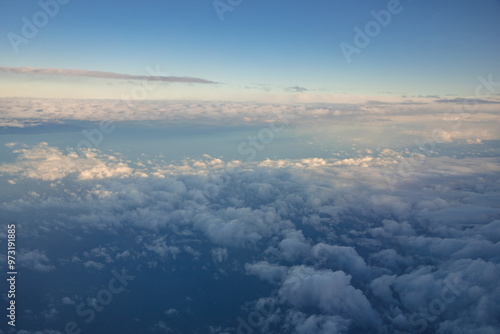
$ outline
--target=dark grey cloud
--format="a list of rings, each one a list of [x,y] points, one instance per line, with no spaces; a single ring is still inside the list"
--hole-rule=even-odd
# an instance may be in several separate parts
[[[406,100],[400,104],[407,105],[419,105],[428,104],[423,102],[418,102],[411,100]]]
[[[438,95],[419,95],[414,97],[423,98],[429,98],[438,99],[441,97]]]
[[[390,105],[394,105],[394,103],[381,101],[375,100],[368,100],[367,102],[366,100],[366,105],[372,105],[376,106],[381,105],[379,106]],[[428,104],[423,102],[418,102],[411,100],[406,100],[404,101],[396,104],[409,105],[419,105]]]
[[[164,76],[142,75],[133,75],[110,72],[97,71],[74,69],[46,68],[18,67],[0,67],[0,72],[16,74],[45,75],[67,76],[80,77],[87,77],[108,79],[127,80],[145,80],[174,83],[187,83],[210,84],[216,84],[216,82],[198,78],[184,77]]]
[[[290,92],[296,92],[301,93],[307,91],[308,91],[308,89],[300,86],[292,86],[294,87],[289,87],[285,88],[285,91]]]
[[[367,103],[365,104],[370,105],[387,105],[391,103],[382,101],[374,100],[369,100],[365,102]]]
[[[455,98],[453,99],[442,99],[434,100],[435,103],[443,103],[464,104],[471,105],[480,104],[500,104],[500,101],[488,100],[481,99],[475,98],[465,99],[467,98]]]

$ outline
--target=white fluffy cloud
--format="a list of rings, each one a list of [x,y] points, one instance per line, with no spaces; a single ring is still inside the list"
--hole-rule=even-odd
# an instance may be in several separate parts
[[[31,251],[25,250],[20,250],[17,260],[20,267],[27,268],[35,271],[44,272],[48,272],[55,269],[54,265],[50,264],[51,262],[47,255],[42,251],[36,249]]]
[[[362,323],[376,324],[379,320],[377,315],[363,292],[355,288],[350,284],[351,278],[342,271],[318,270],[303,266],[293,267],[285,280],[279,292],[281,298],[286,302],[298,307],[302,306],[317,307],[322,312],[327,314],[343,316],[349,319],[353,319]]]
[[[70,152],[66,154],[57,148],[49,146],[47,143],[43,142],[31,148],[21,148],[13,152],[19,154],[18,159],[16,163],[4,164],[0,166],[0,174],[6,174],[17,175],[22,178],[37,179],[47,181],[52,181],[64,178],[70,174],[75,173],[80,180],[101,179],[106,178],[131,176],[133,171],[126,163],[112,159],[110,155],[105,156],[99,155],[96,150],[84,149],[85,156],[79,157],[75,152]]]
[[[304,237],[302,231],[285,231],[285,237],[279,244],[279,248],[281,252],[284,259],[290,262],[293,262],[298,259],[302,257],[306,256],[310,253],[311,247]]]
[[[280,324],[297,333],[366,331],[384,333],[419,331],[423,327],[442,333],[473,331],[487,333],[499,329],[500,291],[498,287],[500,230],[498,201],[500,190],[498,158],[466,158],[428,157],[418,169],[403,178],[391,189],[384,175],[388,172],[396,172],[395,154],[388,152],[384,158],[342,162],[338,159],[269,160],[255,163],[239,163],[240,167],[229,174],[227,182],[215,182],[226,164],[210,157],[181,163],[155,164],[136,167],[127,161],[127,173],[118,172],[120,163],[97,151],[82,159],[83,163],[54,171],[49,162],[68,159],[67,155],[44,143],[30,148],[11,145],[20,155],[18,161],[0,166],[0,170],[7,178],[27,182],[31,180],[55,186],[34,189],[32,193],[4,201],[0,209],[5,214],[14,214],[36,231],[82,227],[89,232],[116,234],[123,231],[133,231],[134,237],[141,237],[142,252],[104,247],[92,247],[79,265],[96,269],[113,261],[131,261],[141,256],[155,257],[156,262],[207,256],[205,266],[232,266],[275,288],[278,293],[273,300],[279,306],[266,320],[267,325]],[[22,258],[27,267],[50,274],[56,273],[58,268],[51,254],[35,250],[25,252]],[[80,177],[96,166],[116,172],[87,178]],[[45,214],[49,207],[56,219],[37,218],[30,213]],[[211,185],[216,191],[205,192]]]

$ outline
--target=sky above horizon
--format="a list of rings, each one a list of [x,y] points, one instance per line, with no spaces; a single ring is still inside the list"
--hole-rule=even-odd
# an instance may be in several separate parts
[[[147,99],[230,100],[245,100],[275,102],[333,102],[348,97],[365,96],[391,98],[427,96],[472,96],[479,76],[500,76],[498,33],[500,29],[500,1],[486,0],[479,3],[472,1],[377,1],[368,3],[348,1],[287,2],[283,1],[232,1],[233,6],[221,1],[219,13],[213,1],[108,1],[104,3],[91,0],[84,2],[70,1],[53,6],[54,2],[3,2],[0,6],[0,97],[98,98],[115,99],[130,93],[142,83],[135,78],[149,75],[147,68],[158,69],[156,76],[193,78],[192,82],[163,82],[141,96]],[[356,27],[368,34],[369,42],[355,41]],[[86,74],[75,74],[74,70],[105,72],[110,74],[98,77]],[[340,46],[346,42],[358,51],[347,55]],[[376,21],[372,11],[379,14],[383,24],[369,24]],[[43,75],[37,73],[37,69],[54,69]],[[390,19],[385,18],[381,11],[392,13]],[[52,4],[44,10],[40,3]],[[201,83],[193,79],[202,79],[209,82]],[[34,23],[35,32],[28,28]]]

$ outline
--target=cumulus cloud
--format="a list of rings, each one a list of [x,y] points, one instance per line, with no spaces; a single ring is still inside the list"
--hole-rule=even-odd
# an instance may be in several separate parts
[[[20,251],[17,258],[19,266],[40,272],[48,272],[55,269],[54,265],[50,264],[50,260],[44,252],[37,249],[31,251],[25,250]]]
[[[114,177],[127,177],[133,175],[133,170],[126,163],[109,159],[109,155],[103,156],[90,149],[82,149],[84,156],[80,157],[73,151],[65,153],[57,148],[49,146],[46,142],[42,142],[31,148],[22,148],[13,151],[19,154],[17,162],[9,164],[4,164],[0,166],[0,174],[7,174],[16,175],[21,178],[36,179],[47,181],[52,181],[64,178],[70,174],[75,173],[80,180],[100,179]]]
[[[228,255],[227,249],[223,248],[216,248],[211,250],[211,253],[213,261],[217,263],[221,263],[225,261],[227,259]]]
[[[285,231],[285,238],[279,243],[279,247],[282,255],[284,259],[290,262],[293,262],[299,258],[308,255],[311,249],[311,247],[303,235],[302,231]]]
[[[282,266],[275,264],[271,264],[266,261],[250,264],[245,264],[246,272],[249,274],[257,276],[261,279],[265,280],[271,283],[281,282],[284,278],[288,271],[288,269],[286,266]]]
[[[293,268],[285,280],[279,292],[281,298],[294,306],[317,307],[322,312],[333,315],[338,315],[364,323],[375,324],[379,321],[378,316],[364,294],[350,284],[351,278],[342,271],[318,270],[312,268],[301,266]]]
[[[175,316],[179,314],[179,313],[176,309],[172,308],[164,312],[166,314],[164,315],[171,316]]]
[[[254,281],[276,289],[272,297],[250,285],[245,287],[275,304],[274,312],[265,315],[265,326],[281,327],[297,333],[353,332],[393,333],[399,331],[415,332],[425,327],[439,333],[474,331],[487,333],[500,328],[498,320],[500,297],[497,280],[500,275],[499,252],[500,228],[498,203],[500,162],[498,158],[471,158],[427,157],[419,168],[400,179],[391,191],[384,174],[397,171],[400,153],[388,150],[376,157],[372,154],[358,159],[270,159],[259,162],[239,162],[240,168],[231,172],[229,184],[213,182],[228,162],[208,156],[179,163],[169,162],[138,166],[126,161],[130,171],[124,176],[81,178],[83,167],[73,166],[57,174],[49,174],[51,168],[37,169],[52,160],[63,159],[68,156],[48,145],[25,147],[12,144],[9,149],[16,150],[21,158],[0,168],[8,179],[34,180],[44,185],[59,180],[49,192],[41,186],[18,198],[5,200],[0,209],[6,216],[13,213],[21,220],[35,222],[29,226],[38,231],[85,229],[88,234],[122,236],[127,247],[115,248],[94,244],[74,262],[69,261],[75,254],[67,255],[68,261],[56,265],[41,251],[25,251],[24,263],[32,269],[56,275],[60,265],[96,268],[93,262],[105,265],[111,261],[153,258],[159,266],[169,260],[167,271],[172,271],[172,259],[187,261],[198,258],[208,272],[213,267],[232,268],[225,273],[249,274]],[[101,163],[112,170],[120,161],[109,160],[102,152],[94,151],[81,166],[90,170]],[[34,217],[29,212],[43,212],[48,209],[65,213],[54,220]],[[205,192],[206,186],[216,184],[217,191]],[[56,177],[43,178],[44,172]],[[66,292],[58,300],[71,294]]]
[[[162,257],[172,256],[175,259],[177,255],[181,252],[179,248],[175,246],[169,246],[166,244],[165,237],[161,237],[161,238],[154,240],[152,244],[145,244],[146,249],[155,253]]]
[[[101,270],[104,266],[104,264],[90,260],[83,263],[84,267],[88,269],[89,268],[95,269],[97,270]]]
[[[323,244],[322,242],[313,246],[312,252],[321,264],[325,267],[330,268],[333,270],[343,270],[360,279],[366,279],[370,274],[370,269],[363,258],[359,255],[353,247],[349,247]]]

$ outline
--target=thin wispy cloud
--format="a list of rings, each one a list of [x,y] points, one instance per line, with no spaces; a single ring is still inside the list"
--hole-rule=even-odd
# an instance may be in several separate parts
[[[285,91],[290,92],[303,92],[308,91],[308,89],[303,87],[297,86],[292,86],[294,87],[289,87],[285,88]]]
[[[459,98],[456,98],[452,99],[442,99],[436,100],[433,102],[438,103],[445,103],[466,104],[471,105],[474,104],[500,104],[500,101],[490,100],[479,99],[475,98],[471,99]]]
[[[108,79],[127,80],[146,80],[163,82],[180,83],[216,84],[216,82],[198,78],[186,77],[164,76],[138,75],[133,75],[111,72],[95,71],[75,69],[47,68],[19,67],[0,67],[0,72],[16,74],[41,75],[69,76],[78,77],[87,77]]]

